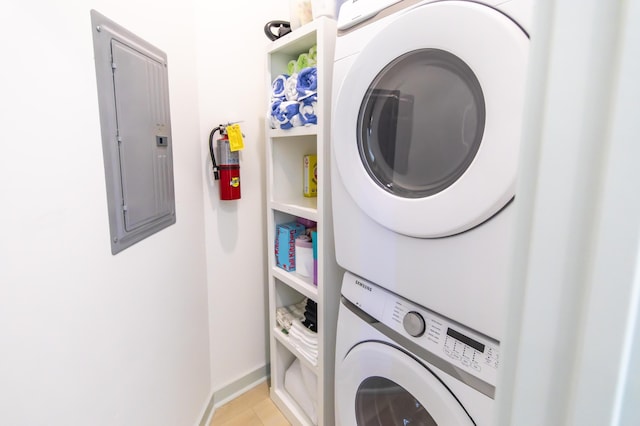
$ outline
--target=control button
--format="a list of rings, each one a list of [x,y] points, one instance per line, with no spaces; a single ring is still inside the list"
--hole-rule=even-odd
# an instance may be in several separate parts
[[[470,362],[468,358],[464,357],[462,359],[462,364],[466,366],[470,366]]]
[[[407,313],[404,317],[403,321],[403,325],[408,334],[414,337],[419,337],[423,335],[426,328],[424,319],[418,312],[412,311]]]
[[[477,362],[473,362],[472,365],[472,366],[475,370],[479,372],[480,370],[481,372],[481,368],[480,366]]]

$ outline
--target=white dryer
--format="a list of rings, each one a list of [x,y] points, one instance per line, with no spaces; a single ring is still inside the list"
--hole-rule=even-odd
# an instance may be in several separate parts
[[[428,310],[347,272],[343,281],[337,333],[335,377],[336,426],[425,425],[481,426],[492,424],[499,345],[496,341]]]
[[[460,1],[349,1],[343,4],[338,21],[339,32],[336,44],[332,122],[332,193],[337,261],[343,268],[489,336],[499,340],[505,311],[512,214],[529,43],[527,29],[532,0]]]

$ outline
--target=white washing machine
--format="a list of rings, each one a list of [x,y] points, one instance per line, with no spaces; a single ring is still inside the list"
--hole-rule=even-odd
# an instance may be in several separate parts
[[[480,426],[492,424],[497,367],[499,361],[498,342],[413,303],[351,274],[346,272],[343,283],[337,333],[335,375],[336,426],[471,425]]]
[[[500,339],[505,309],[514,195],[529,44],[527,30],[533,0],[472,2],[448,0],[438,1],[350,0],[343,4],[338,21],[339,32],[336,44],[332,122],[332,192],[337,263],[347,270],[449,318],[469,326],[483,334]]]

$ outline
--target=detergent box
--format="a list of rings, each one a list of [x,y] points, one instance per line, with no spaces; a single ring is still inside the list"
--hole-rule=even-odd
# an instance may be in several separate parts
[[[296,267],[295,260],[295,241],[298,236],[305,233],[305,226],[296,222],[290,222],[288,223],[279,224],[276,226],[275,239],[275,253],[276,265],[281,268],[288,271],[295,271]]]
[[[306,197],[317,197],[317,155],[314,154],[304,155],[303,162],[303,195]]]

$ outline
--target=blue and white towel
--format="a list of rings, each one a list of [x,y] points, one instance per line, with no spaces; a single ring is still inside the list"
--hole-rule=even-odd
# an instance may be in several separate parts
[[[280,106],[283,100],[279,99],[273,99],[270,105],[270,110],[269,115],[271,127],[272,129],[280,128],[280,124],[278,119],[280,112]]]
[[[298,91],[297,87],[298,83],[298,73],[293,73],[295,74],[290,75],[285,84],[284,94],[287,101],[298,101]]]
[[[299,110],[300,104],[296,101],[283,101],[274,109],[272,109],[272,113],[275,119],[277,126],[276,128],[285,129],[289,129],[293,127],[298,127],[303,125],[301,115],[300,117]]]
[[[281,74],[275,78],[272,84],[272,89],[271,96],[272,100],[277,99],[281,99],[281,100],[285,98],[285,86],[288,79],[289,75],[285,74]]]
[[[317,101],[317,94],[313,94],[308,96],[301,101],[300,102],[299,112],[303,123],[303,125],[316,125],[317,123],[316,109]]]
[[[304,68],[300,71],[297,77],[297,82],[296,86],[297,94],[297,99],[301,100],[312,95],[317,94],[317,66]]]
[[[271,99],[269,117],[271,128],[278,129],[289,129],[293,127],[317,125],[316,107],[317,103],[317,69],[315,66],[302,69],[300,73],[286,74],[281,74],[276,77],[272,83],[271,92]]]

